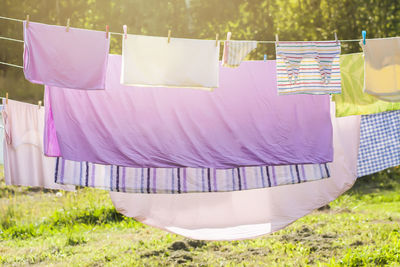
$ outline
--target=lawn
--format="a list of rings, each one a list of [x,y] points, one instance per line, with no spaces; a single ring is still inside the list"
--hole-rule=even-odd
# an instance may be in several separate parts
[[[324,209],[318,210],[276,233],[252,240],[228,242],[208,242],[192,240],[143,225],[131,218],[124,217],[116,212],[106,191],[84,188],[71,193],[37,190],[27,188],[5,186],[3,177],[0,181],[0,265],[19,265],[36,264],[46,266],[152,266],[176,265],[201,266],[253,266],[257,265],[278,266],[286,265],[305,266],[325,266],[400,265],[400,169],[397,168],[359,179],[352,189]]]

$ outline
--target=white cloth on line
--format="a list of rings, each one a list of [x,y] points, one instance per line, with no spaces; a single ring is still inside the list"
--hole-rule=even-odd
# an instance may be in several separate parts
[[[145,224],[194,239],[211,240],[231,240],[252,238],[279,230],[314,210],[331,202],[351,187],[356,180],[358,149],[360,134],[360,116],[352,116],[337,118],[332,116],[334,135],[334,160],[331,164],[331,178],[307,183],[283,186],[272,188],[242,191],[238,192],[210,193],[199,193],[180,195],[152,195],[109,192],[115,208],[126,216],[135,218]]]
[[[166,37],[160,37],[133,35],[128,35],[122,39],[122,62],[121,83],[125,85],[146,86],[183,87],[211,90],[219,86],[219,41],[217,46],[215,40],[198,40],[178,38],[171,38],[169,44]]]
[[[6,185],[17,185],[24,186],[41,187],[49,189],[75,190],[75,186],[67,185],[59,185],[54,182],[54,170],[56,162],[56,158],[45,157],[43,151],[44,114],[44,107],[40,108],[36,105],[15,101],[9,99],[8,104],[4,106],[2,113],[5,132],[4,145],[4,172]],[[4,98],[2,103],[5,104]]]
[[[364,53],[364,66],[365,70],[364,81],[364,92],[373,95],[379,99],[391,102],[396,102],[400,101],[400,37],[396,37],[392,38],[388,38],[367,40],[365,46],[361,40],[360,44]]]

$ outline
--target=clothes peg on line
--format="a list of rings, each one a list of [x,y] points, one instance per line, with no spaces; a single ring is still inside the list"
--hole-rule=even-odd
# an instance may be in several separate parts
[[[8,92],[6,92],[6,105],[8,105]]]
[[[29,13],[26,17],[26,28],[28,28],[29,24],[29,20],[30,18]]]
[[[68,18],[67,21],[66,32],[69,32],[70,24],[70,18]]]
[[[226,41],[230,41],[232,33],[230,32],[227,33],[227,37]]]
[[[266,62],[267,58],[267,54],[264,54],[264,62]]]
[[[123,25],[124,38],[127,39],[127,25]]]
[[[366,32],[364,29],[362,32],[363,44],[366,45]]]
[[[336,30],[334,33],[335,40],[337,45],[338,45],[338,40]]]
[[[106,25],[106,39],[108,39],[109,33],[109,25]]]
[[[171,35],[171,30],[168,30],[168,43],[170,43]]]
[[[216,37],[216,47],[218,47],[219,35],[217,32]]]
[[[278,34],[275,35],[276,39],[276,46],[278,46],[279,42]]]
[[[42,101],[39,100],[38,103],[38,109],[40,109],[42,104]]]

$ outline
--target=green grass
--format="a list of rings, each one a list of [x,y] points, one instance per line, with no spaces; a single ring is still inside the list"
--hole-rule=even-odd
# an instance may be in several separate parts
[[[208,242],[191,240],[152,228],[117,213],[105,191],[86,188],[73,192],[62,192],[5,186],[3,177],[0,181],[0,265],[21,265],[34,264],[47,266],[149,266],[183,265],[192,266],[324,266],[364,266],[385,265],[400,266],[400,168],[394,168],[375,175],[359,179],[352,190],[330,204],[330,208],[314,212],[284,229],[273,234],[252,240],[228,242]]]

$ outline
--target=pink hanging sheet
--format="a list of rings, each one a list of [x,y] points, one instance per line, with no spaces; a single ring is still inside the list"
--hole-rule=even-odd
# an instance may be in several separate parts
[[[127,87],[120,84],[121,56],[110,54],[105,91],[71,90],[46,86],[47,99],[46,126],[54,125],[45,135],[46,148],[53,147],[52,151],[46,150],[46,156],[61,156],[69,160],[134,167],[167,167],[228,168],[247,166],[324,163],[333,161],[332,134],[328,95],[299,95],[277,96],[275,61],[244,62],[236,69],[220,68],[220,87],[213,92],[172,88]],[[58,151],[56,140],[60,146]]]
[[[173,194],[157,194],[157,195],[110,192],[111,199],[117,210],[124,215],[135,218],[143,223],[190,238],[208,240],[231,240],[252,238],[279,230],[316,209],[325,205],[334,200],[346,191],[351,188],[357,177],[357,159],[360,136],[360,116],[347,116],[349,117],[333,118],[335,156],[333,162],[329,164],[331,168],[331,178],[312,182],[261,189],[231,192],[211,193]]]
[[[68,33],[65,26],[57,26],[31,22],[26,28],[26,22],[24,22],[24,72],[26,79],[33,83],[77,89],[105,89],[105,81],[109,49],[109,42],[110,38],[106,38],[105,32],[73,28],[69,28]]]

